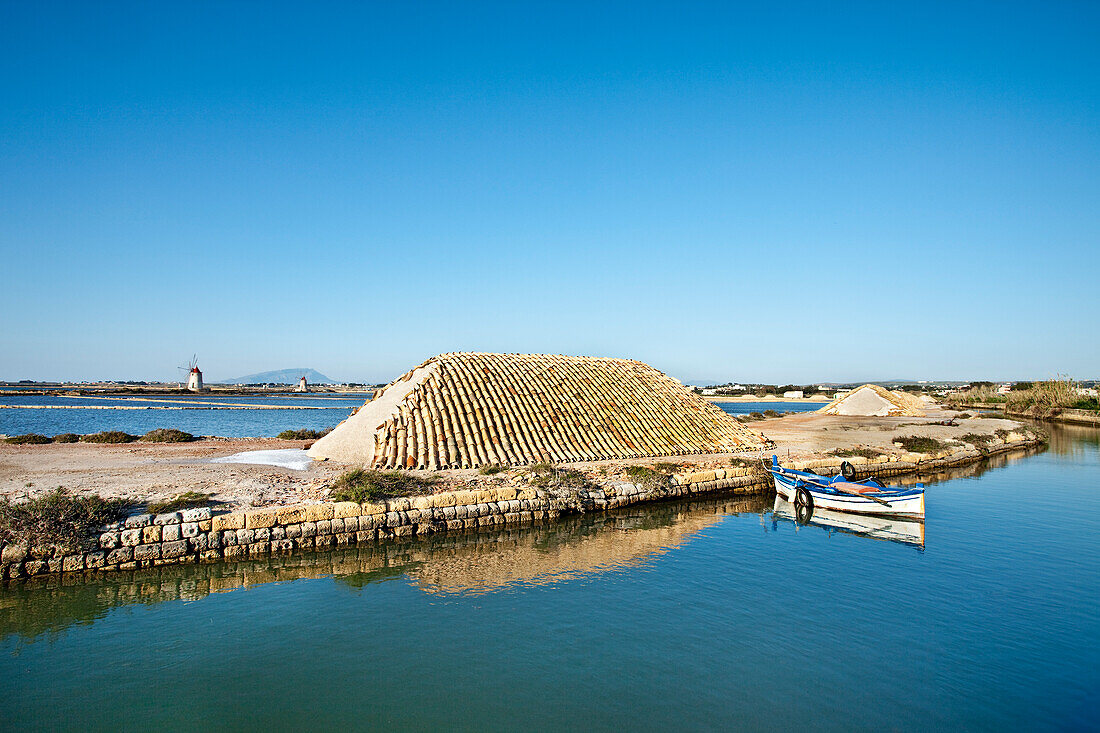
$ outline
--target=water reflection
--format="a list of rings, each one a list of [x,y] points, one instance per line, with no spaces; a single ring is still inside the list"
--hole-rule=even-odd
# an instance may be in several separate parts
[[[700,531],[719,522],[723,516],[745,512],[762,513],[771,507],[770,495],[654,504],[604,514],[567,518],[547,526],[447,535],[355,547],[337,551],[268,558],[245,562],[162,567],[107,574],[92,579],[56,577],[26,580],[0,590],[0,639],[15,634],[27,639],[62,632],[75,624],[91,624],[115,607],[180,600],[197,601],[211,594],[271,583],[330,576],[353,589],[405,576],[426,593],[485,593],[510,587],[553,584],[585,576],[641,565],[691,540]]]
[[[780,522],[787,522],[802,526],[812,526],[819,527],[831,533],[838,532],[900,543],[913,546],[923,551],[925,542],[924,534],[925,530],[924,523],[895,518],[871,516],[794,506],[776,494],[773,505],[772,520],[772,530],[777,530]]]

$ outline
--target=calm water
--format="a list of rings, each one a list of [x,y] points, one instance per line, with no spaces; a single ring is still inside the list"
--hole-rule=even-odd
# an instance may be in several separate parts
[[[26,405],[41,409],[0,409],[0,433],[11,435],[30,433],[53,435],[69,432],[84,434],[108,430],[119,430],[140,435],[156,428],[166,427],[180,429],[196,435],[214,435],[226,437],[271,437],[286,429],[322,429],[335,426],[371,396],[364,393],[297,395],[287,394],[236,396],[194,395],[145,396],[140,399],[121,397],[0,396],[0,405]],[[226,405],[273,406],[284,409],[231,409]],[[140,409],[90,409],[103,407],[144,408]],[[60,406],[89,409],[48,409]],[[314,409],[285,409],[293,407],[308,407]],[[207,406],[214,409],[193,409]]]
[[[175,428],[197,435],[213,435],[225,437],[270,437],[288,429],[322,429],[339,424],[370,397],[368,393],[313,395],[288,394],[229,396],[195,395],[144,396],[140,399],[120,397],[67,397],[50,395],[0,396],[0,405],[22,405],[40,409],[0,409],[0,434],[13,435],[36,433],[50,436],[68,432],[84,434],[108,430],[119,430],[139,435],[157,428]],[[730,414],[745,414],[773,409],[779,412],[815,410],[821,407],[821,403],[742,402],[716,404]],[[315,409],[226,409],[225,405],[261,405],[281,407],[307,407]],[[213,403],[221,407],[217,409],[152,409],[148,408],[213,407]],[[97,409],[103,407],[145,408],[141,409]],[[85,409],[51,409],[58,407]]]
[[[608,730],[705,728],[915,730],[1083,729],[1099,725],[1100,655],[1100,432],[1083,428],[1057,430],[1050,450],[929,486],[925,549],[777,520],[768,499],[670,503],[528,531],[439,539],[259,563],[164,569],[141,578],[50,588],[0,590],[0,721],[5,729],[467,729],[558,728]]]

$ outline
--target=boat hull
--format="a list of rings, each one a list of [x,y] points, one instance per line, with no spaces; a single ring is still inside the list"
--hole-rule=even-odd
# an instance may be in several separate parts
[[[874,501],[870,498],[825,490],[813,484],[802,482],[796,477],[773,470],[772,474],[774,478],[777,493],[789,502],[793,502],[799,485],[808,491],[812,498],[815,509],[871,515],[905,517],[924,519],[924,490],[903,491],[900,495],[881,494],[881,498],[888,502],[889,507]]]

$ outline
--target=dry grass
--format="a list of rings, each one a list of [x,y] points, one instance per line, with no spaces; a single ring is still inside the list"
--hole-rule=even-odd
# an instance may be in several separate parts
[[[365,469],[356,469],[343,473],[331,486],[330,498],[336,501],[347,501],[360,502],[371,501],[381,498],[430,494],[439,480],[437,477],[419,477],[412,474],[398,471],[384,471]]]
[[[0,500],[0,543],[52,547],[68,551],[77,551],[89,535],[103,525],[121,519],[131,506],[125,499],[105,499],[97,495],[73,496],[60,487],[50,493],[24,502],[14,503],[5,498]]]

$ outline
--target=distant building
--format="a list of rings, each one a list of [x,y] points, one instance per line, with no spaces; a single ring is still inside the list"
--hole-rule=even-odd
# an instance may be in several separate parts
[[[717,394],[717,390],[713,388],[705,388],[701,390],[704,396],[713,396]]]
[[[1012,389],[1012,383],[1005,383],[1000,385],[997,389],[997,394],[1008,394]]]
[[[803,390],[793,390],[791,391],[787,391],[783,393],[783,398],[796,399],[804,399],[804,394]]]
[[[309,392],[306,376],[302,375],[297,385],[294,390],[296,392]]]

